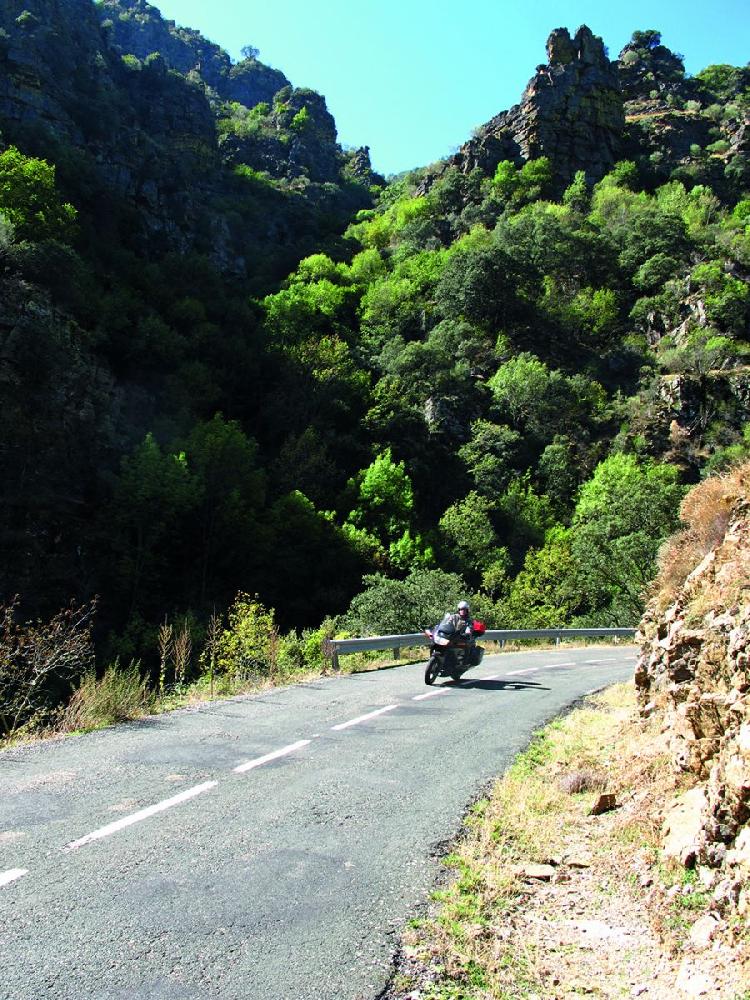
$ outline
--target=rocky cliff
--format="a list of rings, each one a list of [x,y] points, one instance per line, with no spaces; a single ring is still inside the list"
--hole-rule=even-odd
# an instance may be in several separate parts
[[[97,6],[89,0],[31,0],[19,15],[18,5],[0,0],[0,127],[5,142],[58,164],[58,175],[72,202],[93,219],[96,229],[127,226],[129,243],[140,253],[157,254],[169,251],[206,253],[225,272],[252,277],[252,263],[269,243],[282,250],[278,278],[311,246],[293,250],[300,234],[310,233],[313,246],[332,228],[342,230],[353,212],[371,203],[368,187],[377,178],[365,169],[357,175],[350,168],[351,157],[338,146],[335,123],[320,95],[305,89],[292,90],[285,76],[251,57],[233,66],[227,54],[194,31],[177,28],[143,0],[109,0]],[[257,116],[242,133],[251,110],[273,100],[273,112]],[[292,188],[272,181],[304,180]],[[251,168],[238,183],[237,168]]]
[[[658,713],[674,767],[685,774],[690,790],[664,810],[664,851],[680,858],[684,864],[705,869],[704,882],[747,914],[750,908],[750,465],[746,463],[725,476],[707,479],[685,497],[681,513],[687,529],[671,541],[662,558],[662,569],[641,628],[642,649],[635,676],[643,715]]]
[[[527,86],[519,104],[493,118],[453,156],[446,161],[445,167],[456,166],[465,174],[477,167],[491,175],[500,161],[511,160],[518,163],[544,156],[550,159],[558,189],[565,187],[578,169],[584,170],[589,181],[599,180],[619,158],[624,121],[623,104],[616,64],[608,59],[602,40],[583,25],[572,39],[567,28],[559,28],[552,32],[547,41],[548,64],[539,66]]]
[[[271,102],[278,91],[291,85],[283,73],[265,65],[253,55],[233,65],[228,54],[195,30],[177,26],[174,21],[164,19],[157,8],[142,0],[104,0],[98,6],[98,12],[104,29],[112,46],[122,55],[130,54],[142,60],[154,53],[159,53],[169,67],[184,75],[194,74],[210,88],[219,99],[238,102],[251,108],[261,102]]]
[[[686,181],[709,183],[717,194],[725,193],[732,179],[747,183],[746,160],[750,138],[747,133],[746,117],[741,106],[733,104],[732,97],[740,94],[750,85],[750,69],[733,70],[733,86],[720,93],[716,86],[725,74],[714,74],[715,79],[690,78],[686,74],[682,57],[663,45],[659,32],[635,32],[631,41],[619,54],[617,66],[624,104],[625,124],[621,145],[622,157],[634,160],[645,174],[651,173],[656,184],[675,176]]]
[[[750,180],[747,163],[750,140],[743,99],[732,102],[750,86],[750,69],[728,67],[731,86],[713,86],[722,74],[713,81],[686,77],[682,57],[663,45],[658,31],[636,32],[615,61],[609,59],[603,41],[584,25],[572,37],[566,28],[558,28],[547,38],[547,63],[539,66],[525,89],[519,104],[495,116],[452,156],[428,171],[418,193],[424,193],[452,165],[466,175],[476,168],[491,176],[500,161],[509,160],[520,166],[525,161],[544,156],[550,160],[558,193],[568,185],[577,171],[583,171],[590,184],[601,179],[619,159],[634,159],[644,176],[652,175],[654,185],[676,176],[690,183],[709,183],[717,193],[725,194]]]

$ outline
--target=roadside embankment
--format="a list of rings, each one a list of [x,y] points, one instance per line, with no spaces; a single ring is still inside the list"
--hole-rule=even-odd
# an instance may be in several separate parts
[[[596,997],[640,996],[653,1000],[703,996],[718,1000],[743,1000],[750,995],[750,943],[746,923],[737,914],[728,890],[712,872],[687,868],[664,849],[664,804],[689,787],[689,778],[671,766],[668,742],[657,720],[640,718],[632,683],[608,690],[540,732],[528,749],[467,816],[464,832],[446,860],[446,886],[435,893],[428,912],[406,929],[388,1000],[565,1000],[585,994]]]

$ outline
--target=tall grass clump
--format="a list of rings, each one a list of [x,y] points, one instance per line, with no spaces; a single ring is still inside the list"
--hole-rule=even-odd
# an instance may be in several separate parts
[[[92,730],[141,717],[149,713],[153,702],[153,695],[149,689],[147,677],[141,677],[139,663],[133,660],[125,669],[116,661],[106,669],[101,679],[92,671],[87,672],[65,708],[60,728],[64,731]]]

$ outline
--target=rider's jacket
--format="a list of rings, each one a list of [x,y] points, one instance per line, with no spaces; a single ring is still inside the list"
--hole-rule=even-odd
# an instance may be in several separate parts
[[[473,626],[471,619],[462,619],[458,612],[447,612],[443,619],[443,622],[450,622],[458,632],[468,640],[474,639]]]

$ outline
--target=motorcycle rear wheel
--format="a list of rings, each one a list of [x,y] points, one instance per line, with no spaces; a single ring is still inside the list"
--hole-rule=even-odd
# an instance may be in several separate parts
[[[440,661],[438,655],[433,655],[428,662],[425,671],[425,683],[431,686],[440,674]]]

